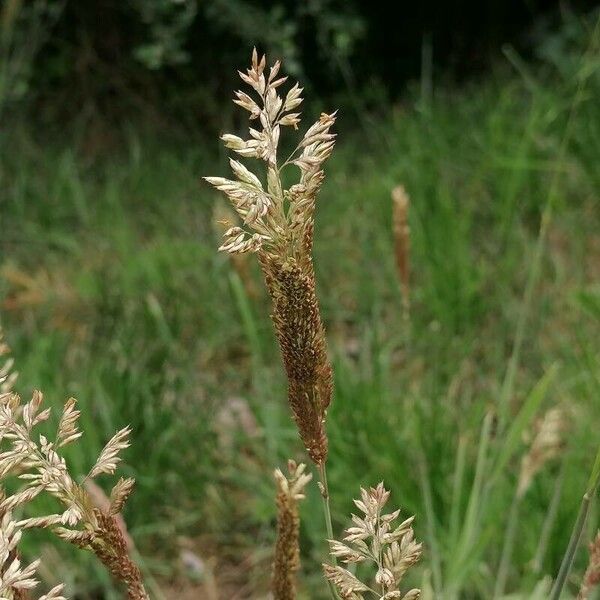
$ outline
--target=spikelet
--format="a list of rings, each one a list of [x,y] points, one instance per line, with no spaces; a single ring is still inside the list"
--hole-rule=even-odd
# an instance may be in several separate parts
[[[600,532],[599,530],[594,540],[589,544],[589,562],[576,600],[587,600],[590,596],[590,594],[594,587],[600,585]]]
[[[248,297],[253,298],[258,298],[258,289],[250,268],[251,265],[248,254],[236,253],[230,254],[231,263],[241,282]],[[218,236],[222,236],[224,232],[230,229],[238,222],[238,218],[236,214],[230,206],[224,199],[219,198],[220,201],[215,202],[213,209],[212,222],[214,231]]]
[[[290,156],[282,164],[278,160],[278,148],[282,127],[298,128],[300,113],[295,111],[302,101],[302,89],[296,84],[282,97],[277,90],[287,79],[279,76],[280,63],[276,62],[267,74],[265,56],[260,58],[254,49],[251,67],[239,77],[252,88],[256,101],[244,92],[237,92],[234,102],[249,112],[251,121],[258,121],[256,128],[250,127],[248,140],[228,133],[221,137],[226,146],[243,157],[259,158],[266,163],[266,182],[262,180],[235,159],[229,162],[235,178],[205,177],[207,181],[227,196],[242,221],[242,227],[233,224],[224,234],[224,241],[219,250],[235,254],[250,252],[257,253],[273,306],[272,316],[288,380],[288,400],[301,437],[312,460],[317,464],[323,464],[327,458],[326,414],[333,392],[332,370],[327,354],[325,334],[316,293],[312,254],[315,200],[324,178],[322,166],[333,150],[335,135],[330,131],[335,121],[335,114],[323,114],[306,132]],[[282,168],[296,166],[300,172],[299,181],[287,189],[283,187],[280,175]]]
[[[12,389],[15,381],[18,375],[17,372],[13,371],[13,359],[9,356],[10,350],[8,345],[3,340],[2,332],[0,329],[0,396],[9,393]]]
[[[536,432],[528,451],[522,458],[516,497],[522,498],[529,488],[533,479],[546,463],[558,455],[563,446],[562,436],[566,426],[565,416],[562,410],[553,407],[536,423]]]
[[[77,423],[81,412],[75,409],[76,401],[74,398],[70,398],[65,404],[58,428],[56,439],[56,443],[58,447],[63,447],[81,437],[82,433],[78,430]]]
[[[375,589],[359,579],[348,570],[340,566],[323,565],[325,577],[336,586],[342,597],[354,600],[364,600],[366,592],[381,600],[417,600],[420,596],[420,590],[412,589],[404,594],[399,589],[402,580],[408,569],[418,562],[422,553],[422,544],[415,541],[412,526],[413,516],[397,525],[393,525],[400,513],[399,509],[386,515],[382,511],[389,498],[390,494],[381,483],[374,488],[367,490],[361,488],[361,500],[353,500],[364,516],[352,515],[353,526],[347,529],[343,541],[330,540],[330,554],[346,564],[371,563],[375,566]]]
[[[403,311],[406,319],[408,317],[410,305],[410,230],[408,222],[409,197],[403,186],[399,185],[393,189],[391,194],[392,198],[393,225],[395,257],[396,265],[400,282],[403,304]]]
[[[111,474],[115,472],[117,464],[121,461],[119,453],[130,446],[128,439],[131,429],[126,427],[117,432],[109,441],[105,446],[95,464],[88,475],[89,478],[94,478],[102,473]]]
[[[116,515],[120,513],[133,490],[136,481],[132,478],[120,478],[116,485],[113,488],[110,495],[109,514]]]
[[[277,487],[276,505],[278,510],[277,525],[277,538],[273,563],[272,590],[274,600],[296,600],[296,574],[300,567],[299,546],[299,524],[298,501],[304,498],[303,490],[313,476],[304,472],[306,467],[304,464],[297,464],[290,460],[288,464],[289,476],[285,476],[278,468],[274,473]]]

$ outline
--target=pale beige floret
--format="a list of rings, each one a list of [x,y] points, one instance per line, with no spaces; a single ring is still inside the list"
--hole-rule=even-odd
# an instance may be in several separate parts
[[[386,514],[382,512],[389,498],[390,494],[381,483],[373,488],[365,489],[361,488],[361,498],[353,501],[363,516],[352,515],[353,526],[347,529],[343,541],[329,540],[331,555],[346,564],[371,563],[375,571],[373,584],[361,580],[348,570],[340,566],[323,565],[326,578],[334,584],[343,598],[355,600],[364,600],[366,596],[384,600],[417,600],[420,595],[420,590],[412,589],[403,594],[399,588],[404,576],[409,568],[418,562],[422,553],[422,544],[415,541],[412,526],[414,517],[410,517],[395,527],[394,523],[400,514],[399,510]]]
[[[43,395],[36,390],[29,402],[22,404],[20,397],[11,391],[14,380],[5,365],[0,367],[4,384],[0,397],[0,481],[8,476],[16,476],[23,484],[11,495],[0,498],[0,598],[19,600],[23,597],[20,591],[36,587],[35,571],[40,561],[35,561],[23,568],[18,553],[18,546],[23,531],[33,528],[48,528],[61,538],[80,547],[93,550],[115,578],[125,583],[130,600],[144,600],[148,598],[143,586],[139,569],[129,558],[123,532],[119,529],[116,518],[133,488],[133,479],[121,479],[112,489],[109,509],[105,513],[97,506],[85,488],[74,480],[64,458],[58,453],[61,448],[76,441],[81,435],[77,424],[80,413],[76,408],[76,401],[70,398],[64,405],[54,440],[35,433],[36,426],[49,419],[50,409],[41,410]],[[120,452],[129,446],[130,427],[126,427],[116,433],[104,447],[85,480],[90,480],[101,474],[113,474],[120,460]],[[24,508],[43,492],[55,497],[62,505],[64,512],[13,521],[12,511],[17,508]],[[62,586],[57,586],[41,598],[48,600],[63,600]],[[3,345],[1,353],[7,350]]]

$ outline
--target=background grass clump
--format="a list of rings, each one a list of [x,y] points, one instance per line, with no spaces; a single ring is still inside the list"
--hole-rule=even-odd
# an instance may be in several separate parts
[[[585,31],[566,29],[540,46],[540,60],[526,64],[508,50],[502,66],[459,89],[447,83],[430,93],[415,89],[379,117],[363,116],[358,128],[342,118],[339,140],[317,208],[315,258],[318,285],[336,376],[335,396],[328,418],[331,453],[329,473],[336,527],[344,526],[353,490],[383,480],[407,513],[416,515],[417,534],[426,544],[422,586],[448,598],[491,598],[521,456],[527,447],[522,436],[503,438],[524,405],[540,413],[558,404],[569,423],[561,455],[546,465],[521,503],[518,530],[506,589],[528,598],[543,577],[557,572],[597,448],[600,425],[600,172],[600,71]],[[60,403],[69,395],[79,398],[85,435],[74,458],[84,470],[114,430],[130,422],[134,431],[123,471],[138,481],[125,516],[155,594],[219,591],[224,597],[259,597],[268,584],[274,520],[270,471],[290,456],[302,459],[303,453],[285,403],[285,383],[256,264],[216,254],[225,203],[200,182],[201,174],[222,172],[225,157],[216,155],[216,144],[142,126],[123,129],[108,151],[97,151],[82,132],[48,138],[19,120],[2,132],[0,156],[0,298],[3,324],[25,386],[44,389],[49,403]],[[406,323],[394,262],[390,191],[401,182],[410,195],[411,261],[411,313]],[[98,571],[90,578],[91,561],[73,554],[63,563],[48,550],[48,562],[80,597],[111,597],[110,582]],[[319,518],[303,518],[304,597],[319,598],[323,523]],[[506,388],[506,376],[521,318],[523,338],[512,385]],[[529,301],[523,299],[537,250],[543,251]],[[311,494],[302,508],[305,515],[319,514],[318,498]],[[599,523],[595,504],[588,522],[589,534]],[[549,219],[541,247],[539,233],[544,213]],[[576,562],[576,576],[584,570],[584,555]],[[497,407],[506,400],[506,421]]]

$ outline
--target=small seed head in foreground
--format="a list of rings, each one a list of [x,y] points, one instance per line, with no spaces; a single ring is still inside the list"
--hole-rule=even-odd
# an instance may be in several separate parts
[[[382,511],[389,498],[390,494],[381,483],[373,489],[361,489],[361,498],[354,501],[363,516],[352,515],[353,526],[347,529],[343,541],[329,540],[331,554],[345,564],[372,563],[376,569],[375,578],[376,590],[359,579],[348,570],[340,566],[323,565],[325,577],[335,585],[343,598],[350,598],[354,600],[365,600],[365,593],[380,600],[417,600],[420,596],[420,590],[412,589],[403,595],[399,589],[401,581],[408,569],[418,562],[422,553],[422,544],[415,542],[412,526],[413,516],[397,525],[393,525],[400,514],[399,510],[384,515]]]
[[[288,466],[289,476],[285,476],[278,468],[274,473],[277,487],[277,495],[276,500],[278,512],[277,523],[277,539],[273,564],[272,589],[274,600],[296,600],[296,574],[300,567],[299,546],[299,523],[298,502],[304,498],[304,489],[313,476],[305,473],[306,466],[302,464],[298,465],[293,461],[289,461]]]

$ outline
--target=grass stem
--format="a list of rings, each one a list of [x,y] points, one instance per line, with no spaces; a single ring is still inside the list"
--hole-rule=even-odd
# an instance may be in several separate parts
[[[563,589],[571,569],[576,553],[579,546],[585,524],[592,500],[597,493],[600,482],[600,447],[599,447],[586,491],[582,499],[579,510],[570,538],[566,551],[561,563],[560,569],[551,591],[550,600],[559,600]]]
[[[318,465],[318,469],[320,486],[320,493],[322,500],[324,512],[327,535],[327,540],[333,540],[334,538],[329,497],[329,492],[326,467],[326,464],[323,462]],[[328,585],[331,596],[336,600],[339,600],[339,596],[332,582],[328,580]],[[337,562],[335,556],[330,555],[333,565],[336,566]]]
[[[532,571],[538,575],[541,571],[543,562],[558,512],[562,492],[562,488],[567,461],[563,460],[560,472],[557,477],[555,482],[553,494],[543,525],[534,557],[532,561]]]
[[[521,497],[518,493],[515,493],[511,505],[508,519],[505,531],[504,539],[501,557],[496,578],[493,598],[495,600],[501,598],[504,594],[509,571],[511,564],[512,552],[517,528],[519,508]]]

